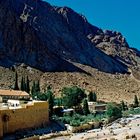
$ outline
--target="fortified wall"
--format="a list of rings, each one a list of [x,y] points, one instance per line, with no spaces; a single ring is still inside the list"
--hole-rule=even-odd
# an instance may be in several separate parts
[[[49,107],[48,102],[32,102],[34,103],[23,105],[22,104],[22,108],[16,109],[1,109],[0,107],[0,138],[2,138],[4,134],[14,133],[15,131],[29,128],[33,128],[45,125],[49,122]]]

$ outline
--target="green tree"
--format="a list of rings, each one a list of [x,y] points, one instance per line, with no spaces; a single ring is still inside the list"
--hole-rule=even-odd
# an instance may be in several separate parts
[[[64,106],[69,108],[70,107],[74,107],[79,106],[79,105],[86,96],[87,95],[83,92],[85,91],[76,86],[72,86],[74,87],[64,87],[62,90],[62,101]]]
[[[34,80],[33,83],[31,90],[31,93],[33,100],[36,95],[35,85],[36,86],[35,81]]]
[[[97,101],[97,97],[96,93],[90,92],[88,96],[88,100],[91,101],[96,102]]]
[[[38,97],[40,97],[41,92],[40,91],[40,85],[39,81],[35,82],[34,80],[33,83],[31,90],[31,94],[33,98]],[[30,86],[26,84],[26,90],[28,86]],[[29,85],[29,80],[28,83]],[[29,92],[29,89],[28,90]]]
[[[38,100],[47,101],[48,98],[47,93],[37,93],[36,95]]]
[[[30,93],[30,88],[29,79],[27,75],[26,84],[26,92],[29,93]]]
[[[33,84],[31,89],[31,93],[32,95],[35,91],[35,81],[33,81]]]
[[[23,78],[22,76],[21,82],[21,86],[20,87],[21,91],[24,91],[24,83]]]
[[[121,107],[119,107],[114,103],[110,103],[107,105],[107,109],[106,113],[108,117],[112,120],[122,117],[122,112],[120,108]]]
[[[18,81],[18,75],[16,71],[15,76],[15,81],[14,90],[19,90]]]
[[[87,99],[84,99],[83,102],[83,113],[84,115],[88,115],[90,113],[88,104]]]
[[[40,92],[40,84],[39,79],[35,85],[35,90],[36,92]]]
[[[96,93],[93,93],[93,101],[96,102],[97,101],[97,97]]]
[[[121,101],[121,107],[122,111],[125,111],[127,108],[126,103],[125,105],[124,101]]]
[[[47,90],[47,94],[49,105],[49,117],[51,118],[53,114],[53,110],[54,102],[54,97],[53,93],[51,89],[49,89]]]
[[[139,106],[139,102],[137,96],[135,94],[134,99],[134,107],[138,107]]]
[[[23,77],[23,88],[25,92],[26,90],[26,86],[25,77]]]

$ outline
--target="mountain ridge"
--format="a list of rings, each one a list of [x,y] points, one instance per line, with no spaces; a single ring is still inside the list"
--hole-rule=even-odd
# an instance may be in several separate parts
[[[24,63],[28,65],[39,69],[45,71],[78,71],[72,63],[74,62],[83,64],[91,66],[105,72],[112,73],[118,72],[119,73],[123,73],[127,72],[127,67],[123,64],[113,59],[109,56],[105,54],[93,45],[87,37],[85,37],[84,32],[82,35],[82,26],[78,33],[74,27],[75,25],[69,24],[69,26],[63,17],[56,11],[59,10],[55,7],[53,7],[47,3],[39,0],[35,2],[31,0],[14,0],[12,1],[7,0],[1,1],[0,12],[1,10],[0,22],[1,20],[0,26],[0,30],[2,33],[2,37],[4,44],[0,51],[1,53],[5,51],[5,54],[3,53],[4,61],[1,57],[1,64],[10,57],[10,61],[6,63],[11,63]],[[82,16],[83,21],[79,21],[90,27],[88,28],[89,32],[91,28],[94,33],[94,26],[90,25],[86,20],[87,25],[84,23],[85,21]],[[75,17],[79,15],[75,13]],[[1,22],[4,21],[5,25]],[[86,27],[83,28],[86,29]]]

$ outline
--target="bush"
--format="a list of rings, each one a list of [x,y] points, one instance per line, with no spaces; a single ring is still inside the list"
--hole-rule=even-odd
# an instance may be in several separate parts
[[[123,116],[129,116],[130,114],[137,115],[135,114],[140,114],[140,108],[136,108],[136,109],[131,108],[130,110],[124,111],[123,112]]]
[[[81,125],[81,124],[80,120],[73,120],[69,122],[71,123],[70,124],[71,126],[75,126],[76,127]]]
[[[94,117],[96,116],[92,114],[88,114],[87,116],[78,114],[74,114],[73,116],[67,116],[69,115],[61,117],[60,116],[59,120],[66,124],[69,124],[73,126],[80,126],[80,125],[88,123],[88,122],[99,121],[105,116],[103,115]]]
[[[107,112],[106,113],[110,120],[112,120],[122,117],[122,112],[120,108],[114,103],[109,103],[107,106]]]

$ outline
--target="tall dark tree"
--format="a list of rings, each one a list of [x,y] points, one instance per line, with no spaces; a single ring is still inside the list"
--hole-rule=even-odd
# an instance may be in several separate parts
[[[24,91],[24,81],[22,76],[21,82],[21,86],[20,87],[21,91]]]
[[[35,90],[36,92],[40,92],[40,84],[39,79],[35,85]]]
[[[36,91],[35,90],[35,84],[36,86],[35,81],[33,81],[33,84],[31,90],[31,94],[33,97]]]
[[[33,85],[31,91],[31,93],[32,97],[36,99],[36,98],[40,97],[40,93],[41,95],[40,90],[40,85],[39,81],[35,82],[34,80]],[[27,89],[27,84],[26,87]]]
[[[26,84],[26,92],[29,93],[30,93],[30,85],[28,76],[27,75]]]
[[[121,101],[121,107],[122,111],[125,111],[127,109],[127,105],[123,102],[125,101]]]
[[[135,94],[134,99],[134,107],[138,107],[139,106],[139,102],[137,96]]]
[[[84,115],[88,115],[90,113],[88,104],[87,99],[84,99],[83,102],[83,113]]]
[[[98,101],[97,100],[97,96],[96,93],[90,92],[88,96],[88,100],[94,102]]]
[[[23,77],[23,88],[25,92],[26,90],[26,86],[25,77]]]
[[[93,93],[93,101],[96,102],[97,101],[97,97],[96,93]]]
[[[49,90],[48,88],[47,93],[49,105],[49,113],[50,119],[52,117],[53,113],[54,100],[54,96],[50,88]]]
[[[18,75],[16,71],[15,76],[15,81],[14,90],[19,90],[18,81]]]
[[[88,101],[93,101],[93,93],[91,91],[88,95]]]

